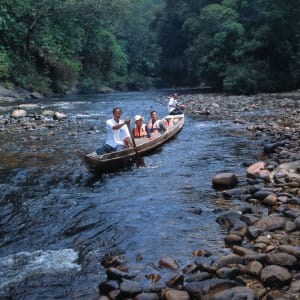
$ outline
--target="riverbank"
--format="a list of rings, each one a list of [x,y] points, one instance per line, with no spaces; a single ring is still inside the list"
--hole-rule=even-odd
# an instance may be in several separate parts
[[[226,96],[218,94],[179,94],[179,102],[185,104],[187,114],[196,118],[230,119],[235,123],[243,127],[246,135],[258,136],[264,140],[263,149],[257,149],[261,154],[261,160],[249,164],[245,162],[245,176],[238,176],[234,174],[217,174],[218,181],[221,177],[222,189],[217,189],[218,197],[225,201],[238,201],[239,205],[235,209],[219,211],[216,221],[228,230],[224,240],[224,246],[230,250],[230,254],[217,258],[210,255],[209,249],[192,250],[191,264],[181,266],[170,256],[163,257],[156,265],[156,272],[145,274],[141,271],[137,275],[126,264],[124,257],[116,255],[110,255],[103,260],[103,265],[106,269],[108,280],[99,284],[100,299],[122,299],[126,297],[137,299],[248,299],[300,299],[300,188],[300,143],[300,92],[276,94],[262,94],[251,96]],[[144,277],[148,278],[148,285],[144,284]]]

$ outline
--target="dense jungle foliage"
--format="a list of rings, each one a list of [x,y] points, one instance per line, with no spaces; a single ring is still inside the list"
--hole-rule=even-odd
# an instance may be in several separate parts
[[[169,86],[198,86],[203,84],[228,91],[247,93],[287,90],[300,88],[300,0],[294,0],[172,0],[22,0],[0,0],[0,81],[8,86],[15,85],[47,94],[56,93],[64,93],[75,89],[81,91],[97,91],[104,86],[122,90]]]

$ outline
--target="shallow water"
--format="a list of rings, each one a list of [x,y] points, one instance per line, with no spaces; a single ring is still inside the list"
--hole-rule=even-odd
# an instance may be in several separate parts
[[[214,255],[224,254],[224,230],[216,222],[216,209],[230,204],[218,202],[216,193],[211,186],[211,180],[217,173],[230,170],[238,175],[245,172],[241,162],[254,158],[258,142],[247,139],[242,128],[228,120],[213,120],[206,117],[198,118],[187,116],[183,130],[173,139],[156,152],[144,158],[146,167],[136,167],[97,177],[90,175],[77,156],[76,151],[92,152],[105,138],[105,120],[111,117],[112,107],[122,106],[125,118],[140,114],[147,118],[152,110],[156,109],[161,117],[166,113],[166,97],[172,91],[151,91],[119,94],[75,96],[67,98],[29,101],[39,107],[33,111],[37,114],[43,109],[50,109],[68,114],[68,121],[56,122],[54,129],[51,124],[28,131],[20,130],[0,133],[0,190],[0,296],[9,295],[16,299],[93,299],[98,295],[97,286],[106,277],[100,262],[104,254],[111,252],[123,253],[131,266],[135,266],[137,256],[142,257],[139,267],[150,268],[165,254],[172,256],[182,265],[190,262],[192,250],[207,249]],[[1,112],[8,113],[8,109],[3,106]]]

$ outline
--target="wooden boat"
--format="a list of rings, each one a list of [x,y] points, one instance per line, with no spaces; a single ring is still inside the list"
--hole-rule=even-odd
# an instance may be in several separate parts
[[[109,153],[102,155],[98,155],[94,152],[87,154],[80,154],[81,158],[88,170],[92,173],[102,173],[111,172],[115,170],[131,164],[135,161],[140,158],[144,155],[156,149],[168,141],[176,135],[182,128],[184,124],[184,113],[179,115],[168,115],[163,118],[173,123],[173,126],[168,126],[168,133],[160,134],[156,134],[150,138],[136,138],[134,139],[136,146],[135,148],[129,148],[119,151]]]

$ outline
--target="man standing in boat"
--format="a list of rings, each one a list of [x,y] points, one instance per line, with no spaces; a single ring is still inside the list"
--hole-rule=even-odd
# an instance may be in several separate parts
[[[128,147],[133,147],[131,139],[127,124],[130,124],[130,119],[121,120],[122,113],[122,109],[116,106],[113,110],[113,118],[106,121],[107,138],[105,144],[96,150],[96,154],[101,155],[114,151],[119,151],[124,149]]]

